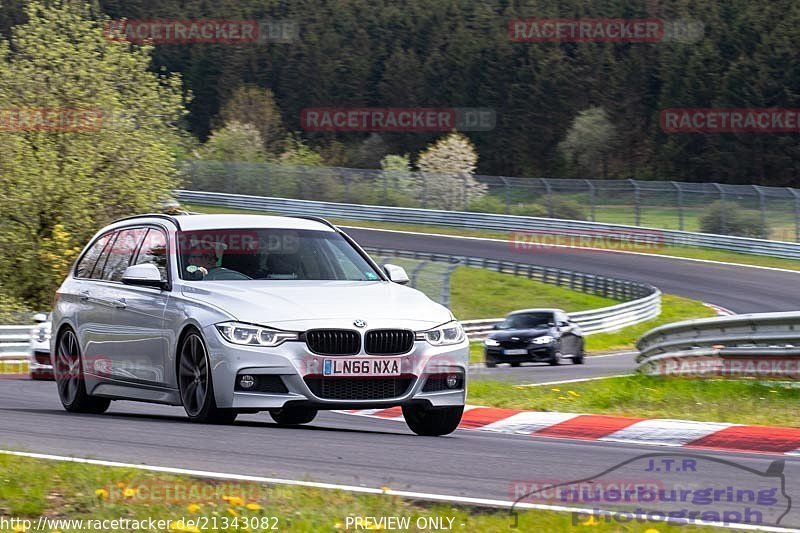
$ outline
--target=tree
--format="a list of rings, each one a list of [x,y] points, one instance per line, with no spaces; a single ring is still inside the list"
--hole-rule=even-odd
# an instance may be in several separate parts
[[[469,202],[486,194],[487,186],[478,182],[474,176],[478,158],[474,147],[467,137],[459,133],[452,133],[440,139],[420,154],[417,165],[421,171],[414,176],[415,188],[421,196],[424,206],[445,209],[465,208]]]
[[[252,124],[260,134],[264,150],[271,154],[277,154],[281,151],[286,132],[283,126],[281,115],[271,90],[253,86],[242,86],[236,89],[220,110],[218,121],[225,125],[234,122],[245,124]]]
[[[176,125],[184,113],[179,76],[161,76],[150,71],[150,47],[110,41],[103,34],[102,23],[90,20],[86,8],[73,6],[47,7],[32,1],[27,8],[27,23],[14,27],[9,40],[0,40],[0,113],[4,113],[0,135],[0,193],[5,201],[0,216],[0,286],[33,307],[44,308],[52,303],[53,294],[81,247],[98,228],[124,215],[155,209],[177,184],[174,149],[182,143]]]
[[[248,123],[242,123],[234,120],[226,123],[224,127],[219,130],[213,132],[207,141],[197,152],[200,159],[208,160],[252,163],[266,161],[266,154],[263,139],[259,130],[255,125]]]
[[[604,179],[608,177],[608,159],[616,137],[616,131],[605,110],[599,107],[593,107],[580,112],[574,120],[566,137],[558,147],[564,154],[569,164],[584,177],[592,177],[601,172]]]

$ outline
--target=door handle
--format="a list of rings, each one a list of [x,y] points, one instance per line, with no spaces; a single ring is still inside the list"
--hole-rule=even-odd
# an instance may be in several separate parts
[[[79,294],[79,300],[84,302],[89,301],[90,297],[89,295],[89,291],[81,291]]]
[[[115,300],[113,302],[114,307],[118,309],[124,309],[128,306],[127,305],[124,298],[119,299]]]

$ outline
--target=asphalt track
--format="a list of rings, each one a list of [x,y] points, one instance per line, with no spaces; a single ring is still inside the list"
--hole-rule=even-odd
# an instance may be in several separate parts
[[[277,428],[266,414],[242,416],[232,427],[191,425],[180,408],[116,401],[106,415],[69,415],[60,407],[54,383],[0,379],[0,448],[6,449],[203,470],[336,483],[459,496],[511,500],[515,481],[576,481],[646,453],[671,451],[663,448],[616,443],[539,438],[463,430],[442,438],[415,437],[402,423],[323,412],[311,425],[295,428]],[[800,274],[689,262],[663,258],[574,250],[556,250],[535,254],[513,251],[506,243],[357,230],[348,231],[363,245],[453,253],[542,264],[650,282],[667,292],[699,299],[739,312],[793,310],[800,301]],[[580,367],[568,365],[554,370],[537,366],[526,367],[525,380],[532,383],[584,377],[585,372],[621,373],[627,360],[610,358]],[[742,470],[729,463],[707,465],[701,476],[721,486],[742,484]],[[703,451],[705,455],[726,459],[758,471],[765,471],[778,456]],[[786,493],[796,502],[800,502],[800,457],[785,456]],[[800,527],[800,503],[780,522],[783,527]],[[698,482],[697,474],[687,481]]]
[[[694,299],[724,307],[736,313],[800,310],[800,273],[682,260],[677,258],[640,254],[629,254],[570,248],[552,248],[529,251],[515,250],[511,243],[505,241],[449,237],[376,230],[346,228],[347,233],[363,246],[482,257],[561,268],[654,284],[664,292]]]

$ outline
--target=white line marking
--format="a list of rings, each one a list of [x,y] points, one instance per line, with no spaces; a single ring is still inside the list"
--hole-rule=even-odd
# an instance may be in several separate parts
[[[117,468],[124,468],[205,478],[275,484],[344,491],[365,494],[382,494],[407,498],[434,501],[441,501],[469,505],[493,507],[542,510],[559,512],[582,513],[594,511],[598,513],[611,513],[615,511],[519,502],[515,505],[513,501],[445,495],[438,494],[354,486],[245,475],[176,468],[145,465],[34,453],[0,450],[0,454],[37,459],[77,463]],[[702,525],[739,530],[776,532],[780,533],[797,531],[792,529],[770,526],[756,526],[744,524],[726,524],[715,522],[703,522]],[[666,523],[685,524],[685,519],[667,519]]]
[[[797,274],[800,275],[800,271],[788,269],[743,263],[735,263],[722,261],[667,255],[623,250],[585,247],[570,245],[553,244],[548,246],[556,247],[596,251],[601,252],[625,254],[654,257],[720,265],[751,268]],[[508,243],[508,240],[484,237],[466,236],[433,233],[405,231],[354,226],[339,225],[342,228],[372,231],[380,231],[413,235],[442,237],[473,240]],[[760,256],[753,253],[754,257],[771,257],[769,256]],[[696,249],[708,249],[699,247]]]
[[[515,387],[538,387],[543,386],[565,384],[583,382],[606,379],[635,376],[637,374],[623,374],[619,375],[599,376],[598,377],[584,378],[569,380],[546,382],[540,383],[536,383],[520,385],[515,385]]]
[[[682,446],[698,439],[720,431],[737,424],[688,421],[668,419],[651,419],[638,422],[599,439],[601,441],[641,444],[649,444],[667,446]]]

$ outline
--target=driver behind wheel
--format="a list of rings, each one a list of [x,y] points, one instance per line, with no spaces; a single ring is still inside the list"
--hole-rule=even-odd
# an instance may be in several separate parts
[[[188,251],[186,263],[187,263],[186,270],[189,274],[190,279],[195,280],[202,280],[212,271],[219,268],[217,255],[215,249],[208,247],[195,246]]]

